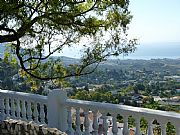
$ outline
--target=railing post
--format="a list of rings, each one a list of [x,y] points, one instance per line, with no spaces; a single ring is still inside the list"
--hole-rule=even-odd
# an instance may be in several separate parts
[[[159,119],[159,122],[161,126],[161,135],[166,135],[166,120],[164,118],[160,118],[162,119]]]
[[[4,118],[4,99],[2,95],[0,95],[0,120],[3,120]]]
[[[76,126],[75,135],[82,135],[82,132],[80,128],[81,124],[80,117],[80,108],[78,106],[76,109]]]
[[[150,135],[154,135],[153,132],[153,125],[152,124],[154,119],[150,117],[145,118],[147,119],[148,123],[148,127],[147,134]]]
[[[67,120],[68,128],[66,132],[68,135],[74,135],[74,131],[72,127],[72,122],[71,109],[73,108],[69,107],[67,109],[68,115]]]
[[[64,91],[60,89],[54,89],[56,90],[51,90],[53,91],[48,94],[48,104],[47,108],[48,112],[48,126],[50,127],[57,128],[62,131],[65,132],[67,129],[67,110],[65,104],[67,97],[67,93]]]
[[[106,135],[107,135],[108,128],[107,117],[106,115],[108,114],[104,112],[102,112],[103,124],[103,134]]]
[[[117,135],[118,133],[117,121],[117,117],[116,119],[117,115],[118,114],[114,113],[111,115],[113,116],[112,121],[113,122],[112,129],[113,135]]]
[[[93,130],[93,135],[98,135],[98,128],[99,124],[98,126],[97,115],[97,110],[93,111],[93,126],[94,132]]]
[[[127,114],[123,114],[123,119],[124,123],[123,130],[123,135],[129,135],[129,131],[128,122],[128,115]]]
[[[176,128],[176,135],[180,135],[180,128],[177,124],[175,128]]]
[[[84,110],[84,124],[85,130],[83,135],[90,135],[89,130],[89,124],[90,126],[89,121],[88,115],[89,111],[86,107]]]
[[[136,115],[134,116],[135,120],[135,124],[136,130],[135,131],[135,135],[141,135],[140,124],[140,115]]]

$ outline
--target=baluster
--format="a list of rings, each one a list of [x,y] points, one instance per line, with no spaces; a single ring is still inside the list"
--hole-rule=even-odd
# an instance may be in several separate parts
[[[107,135],[108,127],[107,118],[106,113],[102,113],[103,123],[103,134],[106,135]]]
[[[9,97],[6,97],[6,116],[9,117],[10,117],[10,110],[9,101]]]
[[[135,135],[141,135],[140,126],[140,117],[139,116],[135,116],[135,126],[136,128]]]
[[[151,118],[147,118],[148,122],[148,132],[147,130],[148,135],[153,135],[153,124],[152,126],[153,119]]]
[[[71,111],[71,107],[68,107],[67,109],[68,117],[67,115],[68,119],[67,117],[68,128],[66,132],[68,135],[74,135],[74,131],[72,127],[72,120]]]
[[[15,107],[14,98],[12,98],[11,101],[11,107],[12,117],[15,118]]]
[[[80,108],[76,108],[76,128],[75,135],[82,135],[82,133],[80,127],[81,124],[80,119]]]
[[[123,135],[129,135],[128,121],[128,115],[123,115],[123,120],[124,124],[123,129]]]
[[[20,115],[21,110],[20,105],[20,100],[18,98],[16,101],[17,106],[16,111],[18,120],[19,119],[21,118]]]
[[[176,125],[175,123],[176,135],[180,135],[180,127],[177,123]]]
[[[5,107],[4,102],[4,97],[3,99],[2,95],[0,95],[0,105],[1,115],[0,120],[3,120],[5,115],[5,109],[4,111]]]
[[[23,120],[27,120],[26,115],[26,111],[25,100],[22,100],[22,118]]]
[[[93,111],[93,128],[94,132],[93,130],[93,135],[98,135],[98,128],[99,124],[98,126],[97,115],[97,111],[95,111],[97,110]]]
[[[37,123],[39,123],[38,118],[39,112],[38,114],[37,104],[38,103],[34,102],[34,112],[33,110],[34,121]]]
[[[112,120],[113,123],[112,130],[113,135],[117,135],[118,131],[117,122],[117,117],[116,119],[117,115],[118,114],[112,114],[113,117]]]
[[[42,103],[40,103],[40,119],[41,123],[45,124],[45,117],[44,108],[44,104]]]
[[[87,108],[85,111],[84,109],[84,118],[85,116],[84,122],[85,130],[84,135],[90,135],[89,130],[89,123],[88,114],[89,112]]]
[[[31,105],[31,101],[27,101],[27,117],[30,122],[32,119],[32,112]]]
[[[46,114],[46,121],[47,119],[46,125],[48,122],[48,106],[46,106],[46,111],[47,109]]]
[[[166,122],[160,122],[161,124],[161,135],[166,135]]]

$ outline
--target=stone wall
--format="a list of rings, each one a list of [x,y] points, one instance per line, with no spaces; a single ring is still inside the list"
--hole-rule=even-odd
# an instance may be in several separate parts
[[[49,128],[45,125],[39,125],[33,122],[27,122],[19,120],[9,119],[7,120],[1,121],[0,124],[0,135],[67,135],[66,133],[62,132],[55,128]]]

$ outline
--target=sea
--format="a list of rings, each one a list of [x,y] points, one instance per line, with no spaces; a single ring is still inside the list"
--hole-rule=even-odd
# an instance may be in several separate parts
[[[122,54],[120,57],[119,55],[120,59],[143,59],[147,60],[152,59],[162,59],[166,58],[171,59],[180,59],[180,42],[167,42],[165,43],[142,43],[138,45],[137,44],[137,48],[135,52],[130,54],[127,56]]]
[[[123,54],[117,57],[110,57],[113,59],[117,59],[115,58],[122,59],[142,59],[146,60],[155,59],[162,59],[166,58],[171,59],[180,59],[180,42],[168,42],[162,43],[164,42],[161,42],[157,43],[139,43],[141,44],[137,45],[137,48],[135,52],[130,54],[127,56]],[[75,48],[64,48],[64,49],[63,53],[59,54],[60,53],[55,53],[54,56],[62,56],[74,58],[79,58],[82,56],[81,49],[77,48],[73,47]],[[0,44],[0,57],[2,57],[5,49],[5,45],[4,44]]]

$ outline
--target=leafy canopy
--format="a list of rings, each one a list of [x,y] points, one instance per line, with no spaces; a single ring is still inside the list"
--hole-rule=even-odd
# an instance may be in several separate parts
[[[27,76],[31,76],[38,79],[44,80],[57,79],[61,79],[72,76],[77,76],[92,73],[99,63],[106,60],[109,56],[117,56],[123,53],[127,54],[134,51],[137,43],[135,39],[131,40],[127,40],[127,26],[130,22],[132,18],[128,10],[129,0],[0,0],[0,43],[6,43],[8,42],[12,44],[12,51],[17,57],[22,68],[21,73],[25,72]],[[60,59],[51,59],[51,56],[55,53],[62,53],[64,47],[77,47],[83,45],[82,56],[79,64],[64,65]],[[90,65],[94,65],[93,67],[89,68]]]

